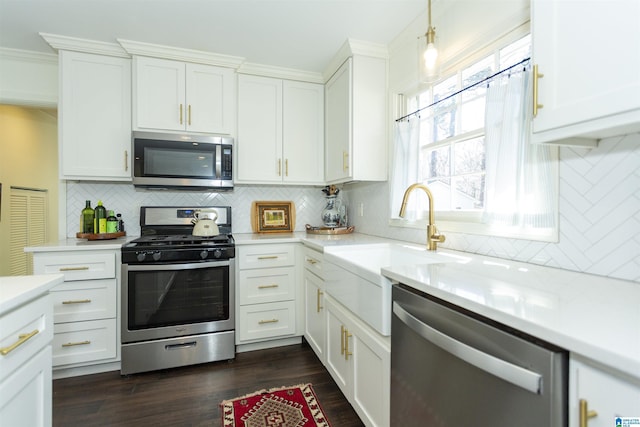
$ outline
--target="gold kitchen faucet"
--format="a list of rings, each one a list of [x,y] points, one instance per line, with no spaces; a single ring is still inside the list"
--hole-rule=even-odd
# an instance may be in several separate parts
[[[445,236],[438,233],[435,225],[434,214],[434,207],[433,196],[427,185],[416,183],[409,186],[406,190],[404,194],[399,216],[404,218],[407,201],[410,194],[417,188],[424,190],[427,195],[429,202],[429,212],[427,230],[427,249],[433,251],[437,250],[437,243],[441,243],[445,241]]]

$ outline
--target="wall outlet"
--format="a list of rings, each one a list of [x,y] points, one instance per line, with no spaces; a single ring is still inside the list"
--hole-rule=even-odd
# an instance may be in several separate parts
[[[360,202],[358,204],[358,215],[359,217],[363,217],[364,215],[364,203]]]

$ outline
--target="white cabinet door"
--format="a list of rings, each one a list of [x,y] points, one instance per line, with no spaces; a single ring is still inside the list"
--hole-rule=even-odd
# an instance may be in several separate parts
[[[325,85],[325,109],[326,125],[325,158],[325,179],[328,183],[341,181],[349,178],[351,169],[350,164],[350,151],[351,127],[350,112],[352,108],[351,85],[351,76],[352,60],[350,57]]]
[[[34,356],[19,367],[7,378],[0,383],[0,425],[11,426],[47,427],[52,425],[52,353],[51,346],[47,345]]]
[[[180,131],[185,129],[186,117],[185,64],[177,61],[144,57],[134,57],[134,109],[135,117],[134,121],[136,129],[155,129]]]
[[[60,74],[59,133],[60,175],[62,179],[127,181],[131,180],[130,162],[131,138],[131,63],[129,59],[74,52],[60,51]]]
[[[345,326],[346,322],[340,311],[331,301],[325,300],[327,309],[326,316],[326,367],[334,380],[348,400],[351,402],[352,388],[352,369],[350,360],[345,355],[345,336],[347,332]]]
[[[283,81],[283,152],[284,166],[283,181],[287,183],[304,184],[324,184],[324,85],[290,81]]]
[[[542,105],[533,121],[533,142],[560,142],[575,137],[601,137],[630,132],[640,129],[640,18],[640,2],[632,0],[589,1],[546,0],[533,0],[531,9],[532,17],[533,59],[543,77],[538,79],[538,102]],[[594,37],[584,38],[584,34],[593,34]],[[574,144],[580,144],[581,140],[573,140]]]
[[[231,134],[233,130],[235,105],[234,99],[235,95],[235,74],[233,69],[197,64],[186,64],[186,130],[194,132]]]
[[[236,147],[237,171],[236,177],[238,181],[269,183],[281,183],[283,174],[282,143],[282,80],[257,76],[239,75],[238,80],[238,135]]]
[[[325,363],[325,352],[326,312],[322,280],[309,271],[305,269],[303,278],[304,282],[305,296],[305,338],[318,357],[321,362]]]
[[[634,382],[630,379],[613,372],[606,372],[571,356],[570,363],[569,422],[570,427],[580,427],[580,401],[584,400],[588,411],[594,411],[598,414],[588,419],[587,426],[592,427],[607,427],[617,425],[614,420],[619,417],[638,417],[638,411],[640,407],[640,380]]]

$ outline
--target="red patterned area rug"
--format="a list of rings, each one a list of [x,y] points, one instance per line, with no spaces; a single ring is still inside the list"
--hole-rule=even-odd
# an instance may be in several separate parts
[[[320,406],[316,396],[310,384],[302,384],[295,386],[263,390],[238,398],[223,401],[220,405],[222,410],[223,426],[238,427],[331,427]]]

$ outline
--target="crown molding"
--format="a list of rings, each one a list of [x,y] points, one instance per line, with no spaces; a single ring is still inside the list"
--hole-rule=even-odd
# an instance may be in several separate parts
[[[380,58],[383,59],[388,60],[389,56],[388,49],[386,45],[364,41],[349,38],[345,42],[334,56],[322,74],[325,81],[328,81],[331,77],[346,60],[350,57],[357,55]]]
[[[168,59],[182,61],[226,67],[237,69],[242,65],[245,59],[242,57],[213,53],[197,50],[180,48],[135,41],[120,39],[116,40],[129,55],[137,55]]]
[[[0,57],[10,59],[18,60],[22,62],[30,62],[45,63],[58,64],[58,58],[56,54],[38,52],[34,51],[30,51],[8,48],[0,47]]]
[[[39,35],[53,48],[57,50],[67,50],[111,56],[128,58],[129,56],[125,50],[118,44],[84,39],[80,38],[44,33],[40,32]]]
[[[323,73],[306,71],[288,68],[267,65],[252,63],[244,63],[237,71],[238,73],[277,78],[314,83],[324,84]]]

